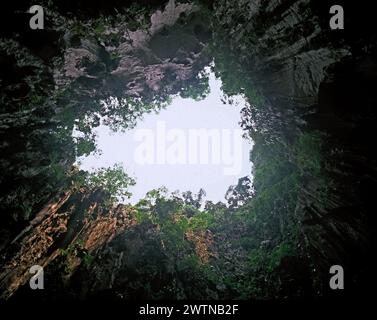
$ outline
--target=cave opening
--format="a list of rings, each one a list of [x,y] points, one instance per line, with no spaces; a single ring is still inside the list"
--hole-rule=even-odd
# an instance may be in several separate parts
[[[135,179],[136,184],[129,187],[130,197],[123,201],[134,205],[152,190],[165,189],[175,194],[188,191],[192,193],[205,192],[205,200],[215,203],[225,201],[231,186],[235,186],[241,178],[252,182],[252,166],[250,162],[250,153],[253,143],[241,128],[241,110],[250,107],[242,94],[234,95],[230,97],[223,92],[221,79],[216,77],[214,71],[215,67],[213,63],[199,73],[206,85],[202,87],[193,87],[191,93],[183,95],[177,94],[168,98],[170,103],[161,110],[155,110],[142,115],[136,122],[135,127],[125,130],[113,130],[104,124],[95,129],[97,144],[96,151],[86,156],[79,157],[76,162],[82,170],[92,172],[104,167],[111,167],[117,164],[121,164],[129,175]]]
[[[350,28],[338,33],[328,30],[328,9],[325,3],[319,7],[312,1],[191,1],[187,0],[125,1],[116,0],[86,11],[89,1],[80,1],[71,10],[46,0],[46,30],[36,33],[19,28],[8,31],[0,41],[1,91],[0,121],[1,181],[0,210],[3,214],[0,230],[0,299],[41,300],[108,298],[112,300],[133,298],[154,299],[258,299],[332,297],[338,293],[329,287],[329,272],[331,265],[343,265],[346,270],[348,292],[358,293],[370,281],[368,265],[376,217],[368,207],[373,201],[376,167],[371,138],[376,136],[376,48],[374,35]],[[37,295],[28,286],[30,265],[44,265],[49,286]],[[17,12],[26,12],[21,4],[17,4]],[[352,8],[344,11],[352,21]]]

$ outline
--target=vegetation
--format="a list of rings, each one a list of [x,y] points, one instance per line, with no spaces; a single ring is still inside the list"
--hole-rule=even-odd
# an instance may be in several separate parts
[[[237,55],[237,48],[232,48],[219,27],[206,52],[214,61],[213,70],[223,83],[222,88],[227,99],[241,93],[250,104],[242,111],[241,127],[245,130],[245,136],[253,140],[255,144],[250,154],[253,179],[246,177],[240,179],[237,185],[230,186],[226,196],[227,204],[204,201],[205,191],[201,189],[196,195],[191,191],[169,194],[165,188],[152,190],[132,208],[132,218],[138,223],[120,236],[124,246],[138,238],[142,250],[134,251],[127,247],[130,259],[127,271],[131,274],[129,287],[149,298],[193,298],[197,299],[220,298],[255,298],[278,297],[282,289],[279,269],[286,259],[305,260],[305,245],[297,209],[300,204],[300,193],[307,177],[321,178],[323,162],[321,154],[322,140],[318,132],[304,132],[291,127],[291,122],[282,123],[278,121],[272,105]],[[103,54],[102,65],[87,61],[83,65],[97,75],[89,79],[78,78],[72,85],[55,91],[43,88],[45,70],[38,70],[39,81],[35,82],[32,93],[23,104],[16,105],[15,118],[8,114],[2,123],[4,128],[11,122],[20,145],[15,144],[14,167],[9,162],[10,174],[5,173],[2,183],[9,183],[10,192],[0,199],[2,211],[7,212],[12,209],[9,221],[28,221],[48,201],[60,192],[71,188],[77,191],[83,188],[90,192],[101,190],[104,195],[99,202],[106,210],[130,197],[129,187],[137,183],[119,165],[109,168],[102,168],[91,173],[82,171],[72,165],[76,159],[96,151],[95,129],[103,123],[115,131],[132,129],[144,114],[159,111],[170,104],[171,98],[162,90],[159,95],[137,97],[125,96],[121,85],[115,83],[111,91],[102,93],[100,85],[103,78],[96,76],[110,72],[112,64],[120,57]],[[149,9],[136,4],[128,9],[111,17],[99,16],[88,24],[72,19],[68,27],[75,36],[94,36],[100,44],[107,47],[116,45],[123,30],[111,31],[114,27],[124,26],[124,31],[145,29],[148,25]],[[69,258],[79,256],[85,269],[89,270],[96,261],[94,252],[86,252],[79,242],[60,251],[61,267],[66,275],[71,272]],[[209,94],[208,76],[201,71],[178,90],[179,96],[199,101]],[[249,46],[255,39],[245,37],[239,39],[238,46]],[[295,271],[285,270],[289,277],[295,277]],[[303,289],[297,286],[293,295]],[[9,99],[5,104],[13,105]]]

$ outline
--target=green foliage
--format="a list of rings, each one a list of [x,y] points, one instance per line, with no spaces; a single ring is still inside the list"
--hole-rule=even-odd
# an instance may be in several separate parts
[[[176,257],[189,248],[189,245],[185,238],[185,230],[183,224],[178,224],[174,222],[169,219],[161,224],[161,237],[167,249]]]
[[[204,230],[211,229],[215,224],[216,223],[214,215],[208,212],[204,211],[200,211],[199,213],[194,216],[190,219],[189,220],[189,228],[193,230]]]
[[[319,135],[315,133],[304,133],[298,137],[297,141],[294,147],[298,166],[302,174],[307,174],[317,176],[320,174],[321,169],[322,165],[321,149],[321,139]]]
[[[266,104],[266,100],[251,76],[246,70],[244,65],[239,62],[238,53],[233,53],[231,49],[228,46],[226,41],[223,41],[217,37],[213,41],[210,45],[210,51],[214,58],[214,67],[212,68],[216,76],[222,80],[222,91],[229,97],[236,95],[243,94],[251,104],[257,107],[262,107]]]
[[[78,138],[76,138],[76,153],[77,157],[85,156],[89,156],[92,152],[96,150],[96,144],[95,137],[86,138],[80,137]]]
[[[188,255],[183,257],[183,259],[179,260],[177,264],[177,271],[180,272],[190,272],[199,268],[200,263],[198,258],[196,255],[192,254],[193,255]]]
[[[162,245],[160,249],[153,245],[153,256],[158,257],[158,262],[151,262],[151,254],[143,255],[151,244],[151,240],[143,242],[143,249],[136,254],[137,258],[143,266],[140,270],[142,274],[143,292],[147,291],[155,298],[160,297],[161,293],[163,297],[186,298],[202,298],[207,297],[216,280],[212,268],[201,260],[195,240],[203,237],[202,232],[214,225],[214,217],[209,213],[198,209],[195,215],[191,216],[185,215],[185,208],[192,205],[187,203],[176,193],[169,195],[165,187],[147,192],[146,197],[137,203],[135,215],[140,226],[147,227],[149,231],[143,234],[153,234],[152,230],[156,231],[153,239]],[[152,293],[155,279],[165,275],[161,271],[168,268],[168,275],[172,277],[167,284],[160,288],[159,293]],[[199,247],[202,249],[207,245],[203,242],[203,247]],[[197,198],[193,194],[191,198]],[[136,282],[137,277],[132,280]]]
[[[87,174],[85,181],[86,186],[92,189],[100,189],[104,191],[107,195],[110,201],[122,200],[122,201],[131,196],[131,194],[128,190],[129,186],[135,185],[135,180],[126,174],[123,168],[120,164],[116,164],[111,168],[101,168],[91,173]]]
[[[94,256],[93,256],[89,253],[85,253],[82,260],[85,267],[88,268],[89,268],[91,264],[92,264],[94,260]]]
[[[272,251],[267,250],[263,248],[253,249],[249,254],[249,264],[251,269],[257,272],[263,272],[268,271],[266,272],[272,273],[279,265],[282,258],[288,256],[294,256],[298,253],[294,250],[294,246],[292,244],[283,242],[277,246],[272,249]]]
[[[180,96],[183,98],[190,98],[196,101],[198,101],[202,100],[206,98],[210,92],[209,82],[209,78],[207,74],[203,72],[201,72],[184,87],[180,92]]]
[[[42,104],[42,103],[45,99],[45,97],[38,95],[32,95],[30,99],[30,103],[33,105],[39,106],[38,105]]]
[[[242,178],[237,185],[231,186],[227,194],[228,206],[207,202],[203,209],[204,189],[195,195],[190,190],[181,194],[168,195],[166,188],[152,190],[134,207],[137,226],[126,232],[126,239],[137,238],[141,249],[127,252],[131,264],[132,278],[138,278],[131,284],[156,298],[175,290],[177,297],[210,297],[214,292],[221,297],[243,298],[273,296],[277,293],[278,287],[267,283],[277,271],[284,257],[301,256],[302,237],[299,217],[296,212],[300,195],[299,190],[304,176],[320,176],[323,163],[321,155],[321,137],[315,133],[292,134],[288,137],[282,136],[277,139],[271,132],[281,132],[281,124],[276,121],[276,109],[273,114],[266,98],[244,63],[247,59],[240,59],[238,49],[255,41],[256,35],[240,38],[238,46],[232,48],[226,40],[229,35],[219,32],[211,44],[209,54],[213,55],[215,75],[223,81],[222,89],[228,99],[237,94],[243,94],[251,105],[247,109],[249,117],[242,123],[248,136],[253,138],[255,143],[251,156],[253,164],[253,181]],[[2,211],[8,212],[8,208],[16,203],[26,221],[30,218],[38,205],[44,205],[52,193],[64,188],[67,181],[77,188],[85,186],[93,191],[99,189],[104,190],[103,202],[107,205],[130,197],[129,187],[135,184],[134,179],[128,176],[119,164],[111,168],[102,168],[90,173],[76,170],[73,174],[67,174],[66,162],[74,163],[75,158],[91,154],[96,148],[94,129],[104,123],[115,131],[127,130],[134,127],[144,114],[158,112],[170,104],[171,99],[162,92],[160,96],[139,98],[124,96],[124,86],[114,83],[113,96],[97,91],[94,98],[92,94],[100,85],[94,75],[93,79],[76,79],[80,93],[71,88],[56,92],[51,103],[55,123],[48,123],[50,112],[38,107],[38,112],[47,112],[41,116],[32,114],[32,107],[48,103],[43,90],[34,90],[28,99],[24,112],[13,126],[22,128],[21,136],[31,135],[31,131],[27,129],[29,124],[37,128],[27,144],[20,146],[32,150],[20,155],[30,159],[31,167],[23,166],[19,171],[19,187],[0,200]],[[76,21],[67,26],[71,33],[79,38],[83,36],[93,36],[104,47],[115,46],[129,29],[146,29],[149,23],[149,8],[136,3],[111,17],[99,17],[87,23]],[[202,71],[179,91],[180,97],[202,100],[209,94],[209,76]],[[83,265],[88,269],[94,262],[94,256],[82,249],[83,244],[79,242],[60,250],[65,272],[69,273],[68,256],[81,254]],[[112,64],[120,57],[113,53],[101,53],[104,66],[99,66],[99,73],[111,70]],[[38,192],[33,193],[23,184],[24,180],[36,177]],[[159,291],[154,288],[160,280],[167,285]],[[39,155],[32,154],[37,147],[43,151]],[[112,28],[118,28],[116,33],[111,32]],[[207,254],[206,259],[202,259],[203,252]],[[84,67],[92,67],[88,61]]]
[[[126,98],[119,99],[115,97],[110,97],[102,102],[102,106],[99,113],[103,120],[103,124],[109,126],[114,132],[123,131],[132,128],[136,125],[137,121],[141,119],[144,114],[153,112],[157,113],[161,110],[165,108],[171,103],[172,99],[170,98],[159,100],[155,99],[150,101],[145,101],[139,98],[126,97]],[[98,117],[95,113],[92,117]]]
[[[259,91],[254,87],[250,88],[246,88],[244,94],[245,92],[245,95],[249,100],[252,104],[258,107],[262,107],[266,104],[266,100],[262,93]]]
[[[318,134],[309,132],[295,134],[288,121],[282,123],[276,115],[279,106],[271,106],[248,70],[246,61],[253,57],[240,57],[240,47],[249,48],[255,39],[243,37],[237,42],[225,41],[226,35],[222,33],[221,28],[217,28],[210,50],[214,57],[214,69],[216,76],[221,78],[223,83],[222,88],[228,100],[234,95],[243,94],[249,103],[242,113],[241,127],[245,130],[245,136],[249,137],[255,142],[250,157],[253,164],[253,179],[252,188],[246,188],[247,184],[241,181],[235,186],[231,186],[227,193],[228,207],[213,229],[217,231],[217,236],[231,239],[232,250],[223,250],[229,254],[233,251],[239,259],[231,267],[219,258],[216,263],[224,275],[221,279],[222,283],[240,298],[261,297],[270,297],[278,294],[279,286],[278,276],[280,264],[284,257],[299,257],[303,255],[304,244],[300,219],[297,210],[300,199],[300,188],[304,181],[304,176],[320,177],[322,164],[321,138]],[[239,272],[234,274],[235,265],[239,267]],[[280,134],[289,132],[288,136]]]

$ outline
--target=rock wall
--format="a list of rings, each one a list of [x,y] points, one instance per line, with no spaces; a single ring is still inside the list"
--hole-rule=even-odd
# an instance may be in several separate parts
[[[346,21],[346,31],[331,31],[328,27],[328,8],[331,2],[316,2],[307,0],[233,1],[217,0],[210,3],[210,16],[203,17],[192,3],[155,1],[148,20],[133,27],[128,20],[106,10],[102,11],[116,18],[112,22],[89,32],[85,25],[76,25],[85,10],[77,11],[77,16],[60,4],[51,11],[47,30],[33,36],[39,45],[26,39],[31,30],[9,30],[2,36],[0,61],[3,72],[1,84],[0,144],[2,177],[1,211],[6,213],[2,226],[0,287],[3,298],[24,294],[30,264],[52,265],[50,277],[56,281],[56,288],[68,288],[73,298],[85,298],[94,293],[106,294],[106,289],[120,286],[119,292],[132,295],[132,290],[126,290],[130,283],[127,273],[132,274],[142,263],[134,252],[144,250],[154,264],[160,266],[159,284],[173,282],[168,269],[168,260],[164,255],[153,226],[136,225],[128,207],[122,206],[109,210],[99,205],[100,191],[89,193],[82,190],[71,195],[70,186],[63,177],[58,181],[49,181],[58,169],[67,170],[75,160],[72,142],[57,136],[46,138],[61,125],[56,116],[67,110],[73,110],[73,117],[85,114],[90,108],[89,102],[110,97],[143,97],[150,100],[175,94],[191,82],[212,57],[202,53],[212,35],[208,27],[211,21],[213,36],[235,55],[242,70],[267,99],[265,107],[266,130],[272,131],[281,142],[286,144],[306,130],[321,132],[325,182],[309,176],[301,182],[300,198],[295,211],[305,236],[316,294],[328,294],[327,277],[330,264],[343,264],[350,277],[350,286],[362,291],[368,273],[375,239],[373,207],[376,176],[376,160],[373,154],[373,139],[376,135],[376,40],[369,23],[371,13],[354,5],[344,4],[346,11],[354,13]],[[88,24],[97,21],[98,11],[89,12]],[[131,235],[122,231],[130,228],[137,230]],[[66,275],[64,279],[56,277],[62,269]],[[78,8],[86,7],[79,1]]]
[[[300,217],[308,246],[314,280],[317,276],[316,292],[331,294],[328,287],[328,272],[331,265],[342,264],[348,273],[349,287],[361,293],[367,288],[356,284],[367,280],[375,243],[375,218],[373,212],[373,193],[375,189],[375,170],[376,158],[372,151],[373,138],[376,134],[375,128],[376,114],[373,110],[377,100],[373,89],[376,85],[376,36],[372,26],[373,12],[358,4],[339,1],[345,10],[346,28],[340,31],[330,30],[329,25],[331,1],[316,2],[307,0],[291,1],[241,1],[214,1],[214,39],[229,34],[227,45],[231,52],[240,59],[240,68],[249,74],[249,79],[268,101],[264,104],[265,132],[270,132],[278,140],[287,145],[303,132],[317,132],[321,135],[324,166],[323,175],[325,182],[309,175],[302,182],[300,201],[297,206],[295,214]]]
[[[1,86],[0,145],[1,184],[0,207],[5,214],[0,248],[5,246],[51,198],[70,187],[70,182],[66,174],[71,168],[77,156],[77,139],[72,139],[72,132],[79,120],[85,124],[90,115],[97,124],[100,101],[110,98],[142,98],[145,104],[166,100],[169,95],[176,94],[183,88],[197,81],[197,74],[209,61],[209,57],[202,54],[209,31],[200,18],[200,14],[195,5],[161,1],[145,4],[146,9],[140,13],[127,10],[131,2],[124,3],[126,9],[118,3],[111,2],[94,10],[85,11],[91,5],[85,1],[72,4],[41,2],[45,10],[45,29],[33,31],[29,27],[30,15],[23,13],[31,6],[25,1],[10,6],[6,15],[10,20],[5,21],[0,44],[0,61],[2,72]],[[106,13],[110,15],[107,23],[100,19]],[[117,5],[120,11],[116,13],[113,8]],[[92,133],[86,133],[92,139]],[[87,124],[84,130],[90,129]],[[103,117],[107,111],[103,109]]]

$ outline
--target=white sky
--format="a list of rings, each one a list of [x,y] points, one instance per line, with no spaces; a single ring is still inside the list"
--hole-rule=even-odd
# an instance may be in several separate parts
[[[81,168],[90,171],[102,167],[112,166],[116,163],[122,163],[127,173],[136,179],[136,185],[130,189],[133,195],[129,201],[133,204],[145,196],[146,192],[164,186],[171,192],[178,190],[182,192],[188,190],[197,193],[201,187],[207,192],[206,200],[219,201],[224,201],[225,194],[229,186],[237,183],[239,178],[251,174],[251,164],[249,160],[249,153],[252,146],[250,142],[238,136],[239,145],[242,146],[239,162],[242,164],[240,172],[235,175],[224,175],[225,164],[187,164],[158,164],[141,164],[135,161],[135,152],[140,145],[141,141],[135,141],[135,133],[141,129],[149,129],[156,133],[157,123],[164,123],[167,133],[171,129],[178,129],[183,130],[184,136],[188,138],[188,129],[229,129],[234,130],[239,129],[240,111],[246,102],[242,97],[237,97],[234,105],[222,104],[221,80],[215,78],[214,74],[210,72],[210,95],[205,99],[198,102],[191,99],[185,99],[178,97],[173,98],[172,104],[158,114],[151,113],[146,115],[140,120],[135,128],[123,133],[115,133],[105,126],[101,126],[96,130],[98,138],[98,147],[103,153],[79,159]],[[221,140],[221,149],[228,145],[226,140]],[[167,147],[178,142],[173,140],[166,142]],[[186,150],[188,144],[187,139]]]

